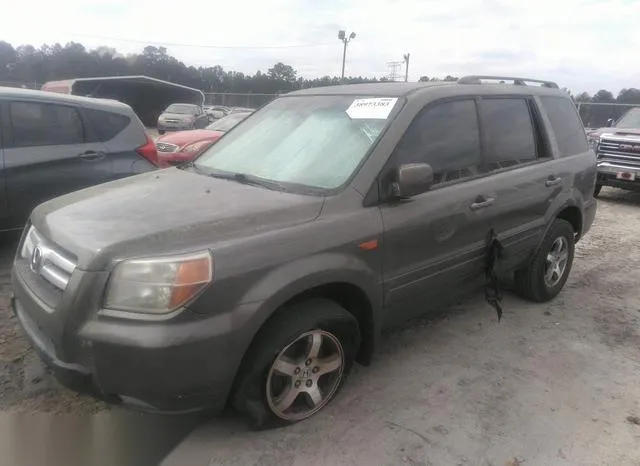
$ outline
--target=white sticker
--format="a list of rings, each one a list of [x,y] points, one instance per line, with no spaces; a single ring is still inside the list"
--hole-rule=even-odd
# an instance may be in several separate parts
[[[346,112],[351,119],[381,119],[383,120],[387,118],[398,99],[396,98],[367,98],[363,99],[355,99],[346,111]]]

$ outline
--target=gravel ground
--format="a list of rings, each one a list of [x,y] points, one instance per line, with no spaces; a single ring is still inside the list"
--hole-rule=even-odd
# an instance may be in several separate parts
[[[564,291],[554,302],[542,305],[525,302],[510,294],[505,295],[503,321],[498,323],[494,312],[478,295],[449,310],[445,319],[415,322],[387,337],[374,364],[368,368],[356,368],[343,392],[324,412],[310,420],[283,430],[258,433],[248,432],[244,424],[232,419],[201,425],[163,464],[314,465],[378,464],[445,465],[640,465],[640,255],[640,195],[604,188],[599,204],[595,225],[577,247],[574,268]],[[7,411],[87,414],[109,409],[103,404],[58,387],[28,347],[8,310],[9,272],[15,241],[6,240],[0,251],[0,410]]]

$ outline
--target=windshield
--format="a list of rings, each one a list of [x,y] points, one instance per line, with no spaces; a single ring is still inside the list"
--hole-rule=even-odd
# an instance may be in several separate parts
[[[184,114],[195,114],[196,107],[192,105],[186,104],[171,104],[165,111],[165,113]]]
[[[228,131],[232,128],[238,123],[249,115],[248,113],[239,113],[224,117],[209,125],[206,129],[220,131],[224,132]]]
[[[305,96],[285,97],[277,99],[256,113],[241,126],[221,139],[196,159],[195,166],[203,170],[239,173],[285,184],[300,185],[327,190],[338,188],[348,180],[379,136],[397,102],[398,98],[362,98],[344,95],[340,96]]]
[[[616,123],[615,127],[620,128],[640,128],[640,108],[632,108],[626,113],[622,116],[620,120]]]

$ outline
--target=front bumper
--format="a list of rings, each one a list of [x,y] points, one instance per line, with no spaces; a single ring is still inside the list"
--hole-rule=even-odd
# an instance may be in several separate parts
[[[640,168],[636,166],[628,166],[606,162],[600,162],[597,166],[597,183],[601,185],[636,191],[640,191]],[[634,179],[628,179],[620,178],[618,174],[631,174]]]
[[[119,402],[145,411],[178,413],[198,411],[204,409],[218,411],[224,408],[243,353],[238,344],[232,322],[228,315],[204,316],[183,310],[175,319],[145,322],[103,316],[96,312],[87,315],[86,310],[94,307],[80,295],[68,301],[66,296],[74,291],[68,288],[59,306],[54,309],[47,307],[26,284],[18,267],[14,267],[12,274],[13,294],[11,306],[25,334],[40,357],[52,370],[57,380],[66,387],[112,402]],[[64,308],[69,301],[74,308]],[[251,312],[241,308],[238,312]],[[80,275],[89,273],[77,271]]]
[[[173,124],[158,122],[157,127],[157,131],[163,131],[167,132],[172,131],[179,131],[190,130],[194,129],[194,123],[175,123]]]
[[[181,164],[193,160],[201,152],[158,152],[158,157],[159,165],[163,168],[180,165]]]

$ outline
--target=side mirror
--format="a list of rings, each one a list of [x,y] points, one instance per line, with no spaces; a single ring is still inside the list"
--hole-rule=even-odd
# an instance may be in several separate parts
[[[614,124],[614,120],[610,118],[610,119],[607,120],[607,122],[606,126],[608,127],[612,127]]]
[[[431,186],[433,182],[433,169],[429,164],[423,163],[412,163],[400,165],[397,169],[395,180],[391,185],[391,197],[397,199],[404,199],[412,197],[427,191]]]

